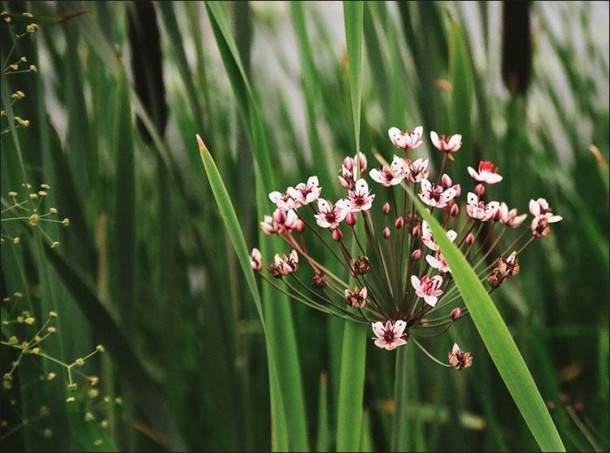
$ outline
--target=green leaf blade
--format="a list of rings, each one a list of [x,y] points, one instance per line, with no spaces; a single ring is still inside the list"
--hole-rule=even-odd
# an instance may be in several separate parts
[[[265,325],[261,299],[260,295],[249,260],[249,252],[236,213],[217,167],[201,137],[197,134],[197,139],[202,162],[222,218],[236,252],[238,260],[246,278],[247,283],[254,300],[255,305],[264,330]]]
[[[565,448],[541,395],[508,329],[495,305],[464,256],[448,238],[438,222],[417,199],[411,189],[407,189],[420,214],[429,224],[435,239],[452,270],[452,275],[480,335],[505,384],[535,439],[542,451],[565,451]]]

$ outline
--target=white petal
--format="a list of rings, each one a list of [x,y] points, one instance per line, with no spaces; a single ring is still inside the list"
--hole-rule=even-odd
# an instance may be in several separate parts
[[[454,148],[458,148],[461,144],[462,136],[459,134],[454,134],[450,139],[448,143],[448,148],[454,150],[452,149],[458,150]]]
[[[440,149],[440,146],[438,134],[434,131],[431,131],[430,133],[430,137],[433,144],[436,148]]]
[[[384,338],[377,338],[374,343],[377,347],[382,349],[386,348],[387,344]]]
[[[372,323],[372,328],[376,336],[379,337],[383,338],[385,334],[385,330],[382,322],[378,321],[379,322]]]
[[[445,203],[450,201],[457,195],[457,191],[454,188],[450,188],[445,190],[442,194],[439,200]]]
[[[421,137],[423,133],[423,127],[421,126],[419,126],[415,128],[413,132],[419,137]]]
[[[317,176],[312,176],[308,178],[307,185],[309,187],[318,187],[319,185],[319,181]]]
[[[532,199],[529,202],[529,209],[532,215],[537,216],[540,214],[540,207],[537,201],[536,201]]]
[[[385,182],[385,178],[383,177],[381,172],[377,169],[373,169],[369,172],[370,178],[379,183],[383,183]]]
[[[403,334],[407,324],[404,320],[397,320],[394,325],[393,330],[394,333],[399,336]]]
[[[363,179],[359,179],[355,184],[356,188],[356,192],[360,194],[366,194],[367,191],[368,193],[368,183]]]
[[[411,281],[412,285],[416,291],[420,290],[421,288],[421,284],[419,278],[418,278],[414,275],[411,276]]]
[[[403,345],[407,344],[407,341],[405,339],[401,338],[400,338],[396,341],[395,346],[396,348]]]
[[[281,192],[277,191],[274,191],[269,194],[269,198],[272,202],[277,204],[282,199],[283,195]]]
[[[449,241],[454,242],[457,237],[457,235],[456,231],[452,230],[449,230],[446,234],[446,236],[451,240]]]
[[[432,185],[431,184],[428,179],[423,179],[421,182],[421,188],[424,193],[425,193],[431,190]]]
[[[469,192],[467,196],[467,203],[470,205],[477,205],[478,203],[478,196],[475,194],[471,192]]]
[[[433,296],[429,296],[427,294],[424,298],[425,303],[433,307],[436,305],[437,301],[437,297]]]
[[[489,184],[495,184],[501,181],[503,178],[502,176],[495,173],[491,173],[486,176],[486,182]]]
[[[479,175],[473,168],[469,166],[467,169],[469,174],[476,180],[479,181]]]
[[[329,211],[330,210],[330,206],[328,202],[326,200],[322,199],[318,199],[318,210],[321,212],[325,213]]]
[[[426,258],[426,260],[432,268],[437,269],[438,269],[441,267],[441,263],[436,258],[431,255],[427,255]]]

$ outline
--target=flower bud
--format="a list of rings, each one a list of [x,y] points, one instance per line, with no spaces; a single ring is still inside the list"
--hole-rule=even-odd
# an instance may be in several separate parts
[[[449,188],[453,186],[452,181],[452,180],[447,174],[443,174],[442,179],[441,178],[442,183],[445,188]]]
[[[468,245],[472,245],[474,242],[474,235],[471,233],[469,233],[466,238],[466,244]]]
[[[349,157],[345,157],[344,162],[343,160],[343,165],[347,170],[351,172],[353,170],[355,162],[354,162],[353,158]]]
[[[252,270],[256,272],[259,272],[262,268],[263,264],[261,255],[260,251],[256,248],[253,248],[249,258],[250,258],[250,262]]]
[[[388,215],[390,212],[390,206],[388,202],[384,203],[384,204],[382,208],[382,211],[384,215]]]
[[[496,222],[500,221],[502,217],[502,212],[500,208],[496,209],[492,217],[492,219],[495,223]]]
[[[396,229],[402,229],[404,225],[404,221],[403,217],[399,217],[395,220],[394,225]]]
[[[311,282],[314,287],[318,288],[322,288],[326,286],[326,278],[324,274],[320,272],[316,272],[311,278]]]
[[[357,217],[355,213],[350,211],[346,216],[345,219],[345,221],[348,225],[353,226],[357,223]]]
[[[298,219],[296,223],[296,225],[294,229],[299,233],[301,233],[304,231],[305,227],[305,226],[304,222],[300,219]]]
[[[343,236],[341,230],[337,228],[332,230],[332,239],[337,242],[339,242],[341,241]]]
[[[477,184],[474,190],[475,194],[480,198],[484,193],[485,192],[485,188],[483,184],[479,183],[480,184]]]
[[[359,159],[360,170],[361,172],[365,172],[367,168],[367,160],[365,155],[361,152],[359,152],[356,157],[357,158]]]
[[[414,236],[418,236],[420,233],[420,229],[419,225],[415,225],[412,230],[412,235]]]
[[[450,215],[453,216],[457,216],[459,212],[459,207],[457,203],[455,203],[451,206],[450,211]]]
[[[383,230],[383,236],[385,239],[389,239],[391,235],[390,229],[386,226]]]
[[[417,249],[412,252],[411,257],[414,261],[418,261],[421,258],[422,254],[422,253],[421,249]]]
[[[461,309],[458,307],[457,307],[453,309],[450,314],[451,319],[455,321],[461,317]]]

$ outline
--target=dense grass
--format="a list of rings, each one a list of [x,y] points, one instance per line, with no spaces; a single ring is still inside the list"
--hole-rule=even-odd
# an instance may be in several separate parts
[[[272,207],[265,194],[317,174],[328,198],[337,198],[336,172],[343,158],[361,149],[374,165],[374,152],[391,161],[392,147],[385,133],[390,126],[463,133],[465,141],[452,177],[465,182],[465,166],[487,158],[499,166],[505,181],[493,189],[493,195],[525,213],[529,198],[545,197],[564,220],[520,257],[521,273],[492,294],[493,302],[535,382],[567,451],[608,451],[609,302],[608,45],[606,35],[590,25],[593,15],[608,14],[607,4],[542,2],[530,4],[531,36],[531,53],[506,51],[500,2],[370,2],[342,7],[340,3],[159,2],[154,4],[119,2],[1,2],[11,21],[2,23],[2,374],[8,373],[2,392],[2,451],[212,450],[219,451],[359,449],[529,451],[550,446],[540,439],[510,386],[497,371],[498,355],[476,317],[427,347],[441,358],[456,340],[468,347],[476,361],[462,374],[438,367],[410,343],[396,365],[396,352],[378,351],[358,328],[294,302],[249,277],[245,251],[257,245],[267,257],[283,246],[261,235],[257,224]],[[10,207],[19,202],[40,214],[58,209],[32,226],[31,211]],[[442,160],[427,143],[420,150],[438,169]],[[201,135],[208,151],[200,153],[195,134]],[[17,71],[7,67],[25,56]]]

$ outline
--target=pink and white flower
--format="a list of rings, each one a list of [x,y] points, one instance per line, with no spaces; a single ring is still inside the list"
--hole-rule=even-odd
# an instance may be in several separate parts
[[[436,256],[428,255],[426,256],[426,260],[432,268],[436,269],[442,274],[450,273],[451,271],[445,258],[443,254],[439,251],[437,251]]]
[[[448,157],[453,161],[453,156],[450,154],[457,152],[461,148],[462,142],[462,134],[456,134],[449,136],[442,135],[440,136],[434,131],[430,131],[430,137],[432,142],[435,147],[441,151],[448,153]]]
[[[413,275],[411,277],[411,283],[415,290],[417,296],[423,298],[426,303],[434,308],[438,300],[438,297],[442,295],[443,291],[439,289],[443,281],[442,277],[438,275],[430,278],[426,275],[420,279]]]
[[[251,268],[256,272],[260,271],[262,267],[263,263],[262,262],[262,256],[260,250],[256,248],[253,248],[249,257],[250,258]]]
[[[388,187],[399,184],[405,177],[408,169],[404,160],[398,156],[395,156],[389,168],[384,165],[381,170],[376,169],[372,169],[369,174],[372,179],[380,184],[384,187]]]
[[[353,190],[355,186],[355,180],[357,173],[357,165],[360,164],[360,174],[363,175],[367,168],[367,159],[363,153],[359,152],[354,158],[350,157],[345,157],[338,176],[339,183],[344,189]]]
[[[353,191],[349,191],[347,197],[348,206],[351,212],[356,212],[365,211],[371,208],[375,195],[370,193],[369,187],[367,182],[363,179],[359,179],[355,184],[355,188]]]
[[[351,191],[354,187],[355,182],[354,177],[354,172],[353,172],[343,165],[342,165],[338,175],[338,179],[340,186]]]
[[[327,228],[336,229],[345,218],[347,214],[350,210],[347,204],[346,200],[341,199],[334,205],[326,200],[320,198],[318,201],[318,213],[314,216],[319,226],[323,228]]]
[[[300,224],[302,223],[293,209],[286,211],[284,211],[278,208],[274,211],[273,216],[265,215],[262,222],[260,222],[260,227],[262,232],[267,235],[271,235],[275,233],[281,234],[300,228]]]
[[[273,276],[277,278],[281,277],[285,275],[289,275],[297,271],[298,267],[298,256],[296,250],[292,250],[289,256],[277,254],[274,257],[273,263],[268,266],[269,271],[271,272]]]
[[[269,199],[275,204],[277,208],[283,211],[287,211],[291,209],[294,209],[298,207],[296,202],[294,198],[287,192],[286,193],[282,193],[278,191],[274,191],[269,194]]]
[[[498,168],[493,165],[490,161],[480,161],[478,167],[478,173],[473,168],[469,166],[468,169],[469,174],[478,182],[481,182],[489,184],[495,184],[501,181],[504,178],[498,174],[497,175]]]
[[[553,214],[552,210],[545,199],[541,198],[535,200],[530,200],[529,205],[529,209],[534,217],[530,227],[534,236],[539,237],[545,237],[550,231],[548,224],[558,222],[562,220],[561,216]]]
[[[421,238],[423,243],[430,249],[434,251],[438,251],[439,247],[434,240],[431,229],[429,225],[426,220],[422,220],[422,227]],[[446,231],[446,236],[451,240],[449,241],[454,242],[457,237],[457,233],[453,230]]]
[[[410,182],[414,183],[418,183],[427,178],[429,174],[428,165],[428,159],[419,158],[414,161],[408,161],[408,168],[407,177]]]
[[[300,183],[295,187],[289,187],[287,190],[287,194],[295,201],[296,207],[304,206],[318,199],[321,194],[321,188],[317,176],[312,176],[308,178],[307,183]]]
[[[358,152],[353,158],[348,156],[344,159],[343,163],[343,167],[344,167],[351,172],[355,173],[358,163],[360,166],[360,170],[361,174],[365,172],[367,168],[367,160],[365,155],[361,152]]]
[[[469,191],[467,198],[467,213],[470,217],[478,220],[485,221],[490,220],[496,213],[500,207],[500,205],[498,202],[494,201],[487,203],[479,199],[477,195]]]
[[[462,352],[459,347],[457,343],[454,343],[452,350],[448,354],[449,364],[454,368],[459,371],[469,367],[472,365],[472,357],[470,352]]]
[[[410,149],[417,149],[422,143],[423,126],[418,126],[412,131],[408,131],[404,132],[397,128],[393,127],[388,130],[388,134],[393,145],[398,148],[403,150]]]
[[[526,218],[528,214],[517,215],[517,210],[514,208],[510,210],[509,209],[506,203],[502,202],[500,204],[500,222],[512,228],[516,228],[520,226]]]
[[[548,216],[548,223],[554,223],[562,220],[562,216],[554,215],[547,201],[543,198],[540,198],[536,200],[530,200],[529,205],[529,209],[532,215],[536,217],[539,216]]]
[[[374,342],[377,347],[388,350],[393,350],[402,345],[408,344],[407,343],[406,339],[402,338],[406,334],[404,332],[408,323],[402,320],[398,320],[393,324],[388,320],[385,325],[381,321],[372,323],[372,328],[376,337]]]
[[[445,189],[442,185],[437,186],[432,184],[426,179],[421,180],[421,186],[422,192],[418,194],[420,199],[427,205],[431,207],[443,208],[459,194],[455,186],[450,188]]]

